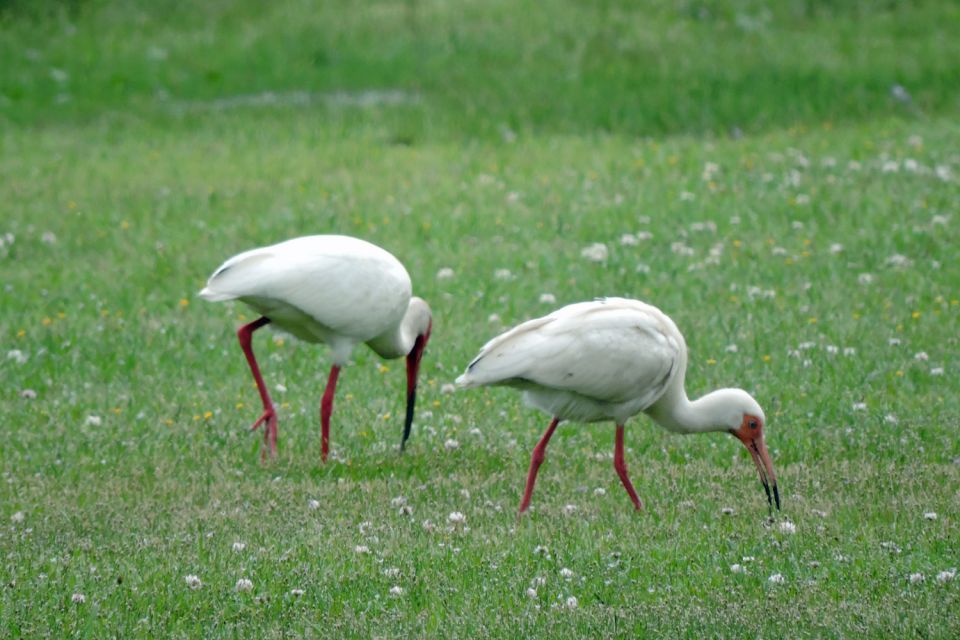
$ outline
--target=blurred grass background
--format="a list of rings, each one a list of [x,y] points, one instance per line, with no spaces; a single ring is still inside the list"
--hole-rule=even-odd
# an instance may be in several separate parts
[[[0,6],[0,399],[0,637],[421,636],[711,636],[740,637],[958,636],[958,583],[935,578],[958,564],[960,262],[957,208],[960,5],[954,2],[304,2],[1,1]],[[528,519],[513,519],[530,451],[547,422],[506,389],[442,393],[487,338],[524,319],[596,295],[625,295],[654,301],[677,321],[690,346],[690,395],[727,385],[743,385],[762,401],[793,536],[767,523],[764,499],[745,451],[727,436],[675,438],[638,417],[627,429],[628,464],[647,511],[634,515],[610,465],[612,425],[562,426],[551,445]],[[341,378],[332,428],[334,461],[320,466],[317,406],[329,363],[325,349],[263,331],[255,345],[280,406],[280,459],[259,465],[255,395],[233,332],[250,314],[242,305],[206,305],[194,298],[208,274],[229,254],[292,236],[320,231],[360,235],[397,253],[436,314],[414,432],[405,455],[398,455],[403,369],[360,348]],[[597,241],[609,248],[606,261],[590,262],[580,252]],[[449,528],[453,510],[465,513],[469,530]],[[240,577],[254,580],[253,593],[235,592]],[[187,588],[186,575],[201,576],[201,590]]]

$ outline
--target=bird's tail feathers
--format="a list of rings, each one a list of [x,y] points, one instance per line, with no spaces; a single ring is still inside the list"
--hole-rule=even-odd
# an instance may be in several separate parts
[[[472,388],[480,385],[476,381],[469,378],[469,372],[465,372],[465,373],[456,378],[455,383],[457,387],[464,388]]]
[[[234,299],[237,297],[231,294],[215,291],[208,286],[201,290],[198,294],[200,297],[208,301],[217,302],[225,301]]]

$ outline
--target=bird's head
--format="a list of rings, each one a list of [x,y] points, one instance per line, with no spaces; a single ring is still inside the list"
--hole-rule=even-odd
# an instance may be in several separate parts
[[[772,508],[774,501],[778,510],[780,509],[780,499],[774,467],[764,440],[765,417],[762,409],[753,397],[741,390],[728,390],[731,409],[726,417],[729,433],[739,439],[748,450],[757,468],[759,476],[767,495],[768,501]]]

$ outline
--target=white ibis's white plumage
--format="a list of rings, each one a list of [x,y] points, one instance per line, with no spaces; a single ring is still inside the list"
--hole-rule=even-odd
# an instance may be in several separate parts
[[[241,300],[264,317],[238,329],[238,336],[258,386],[264,405],[264,413],[254,427],[266,422],[265,439],[272,453],[276,445],[276,415],[252,352],[251,333],[268,322],[308,342],[324,342],[332,348],[333,364],[321,406],[322,438],[322,458],[326,460],[329,444],[329,419],[332,412],[333,395],[340,369],[358,344],[365,343],[383,358],[407,357],[408,393],[403,445],[408,437],[413,416],[418,368],[432,325],[431,313],[426,301],[413,296],[410,278],[404,266],[389,252],[366,241],[340,235],[317,235],[298,238],[241,253],[229,259],[215,271],[199,295],[210,301]]]
[[[764,415],[760,405],[747,393],[739,389],[719,389],[691,403],[683,389],[688,355],[685,340],[673,321],[656,307],[632,299],[608,298],[566,306],[546,316],[526,322],[489,341],[457,380],[459,386],[504,385],[523,390],[526,401],[555,418],[534,451],[521,511],[528,507],[537,471],[545,456],[546,445],[561,419],[579,422],[614,421],[617,426],[614,465],[636,508],[642,507],[629,479],[623,457],[623,426],[627,419],[644,411],[666,429],[680,433],[727,431],[737,436],[751,452],[770,501],[775,497],[779,509],[779,497],[774,471],[763,440]]]

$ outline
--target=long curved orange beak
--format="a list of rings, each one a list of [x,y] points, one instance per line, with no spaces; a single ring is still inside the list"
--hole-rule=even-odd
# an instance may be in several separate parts
[[[772,513],[774,499],[779,512],[781,505],[777,482],[773,465],[761,433],[757,437],[749,439],[741,439],[749,451],[757,469],[761,482],[764,487]]]
[[[762,484],[766,493],[772,515],[774,501],[779,512],[781,505],[776,476],[771,458],[765,444],[762,429],[755,430],[744,427],[737,430],[731,430],[730,433],[739,439],[749,451],[757,470]]]

